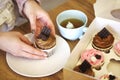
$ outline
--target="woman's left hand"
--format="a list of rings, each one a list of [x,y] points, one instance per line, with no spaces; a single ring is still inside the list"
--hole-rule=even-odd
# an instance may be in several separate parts
[[[32,44],[25,36],[18,32],[0,32],[0,49],[4,51],[8,52],[15,56],[23,57],[31,59],[45,59],[47,57],[46,53],[33,47],[32,48]]]

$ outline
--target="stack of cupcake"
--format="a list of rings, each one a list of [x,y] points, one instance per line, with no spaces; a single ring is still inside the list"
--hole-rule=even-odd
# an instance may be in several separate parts
[[[112,46],[114,50],[117,55],[120,56],[120,41],[118,42],[114,45],[113,45],[115,37],[114,39],[114,37],[112,33],[111,33],[104,27],[103,29],[96,34],[95,35],[92,40],[92,47],[94,48],[86,50],[82,53],[81,54],[80,58],[81,64],[80,64],[74,68],[75,71],[83,73],[91,76],[95,76],[95,72],[94,74],[93,69],[100,70],[104,63],[104,53],[110,53],[110,51],[112,48]],[[107,75],[107,77],[105,77],[106,75],[103,76],[99,79],[102,80],[118,80],[116,79],[118,78],[113,75]]]

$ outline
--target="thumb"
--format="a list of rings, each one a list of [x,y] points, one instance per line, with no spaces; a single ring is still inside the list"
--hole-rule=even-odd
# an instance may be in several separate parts
[[[32,31],[36,31],[36,20],[35,16],[31,16],[29,19],[31,30]]]
[[[21,34],[19,34],[19,36],[20,40],[30,45],[32,44],[28,39],[28,38]]]

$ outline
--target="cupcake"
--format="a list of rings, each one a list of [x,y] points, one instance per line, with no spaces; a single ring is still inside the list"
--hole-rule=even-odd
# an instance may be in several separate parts
[[[105,74],[101,76],[99,80],[119,80],[117,77],[111,74]]]
[[[93,71],[90,63],[86,60],[85,59],[82,63],[82,64],[79,65],[74,68],[73,70],[79,72],[86,74],[90,76],[93,76],[94,78],[94,74],[95,75]]]
[[[40,34],[36,37],[35,42],[35,43],[37,47],[38,48],[44,51],[46,51],[49,56],[52,55],[53,52],[52,52],[54,49],[56,44],[56,40],[55,36],[51,35],[51,33],[49,32],[51,32],[49,28],[45,26],[45,28],[44,26]]]
[[[120,56],[120,41],[116,43],[115,44],[113,47],[113,49],[118,56]]]
[[[105,28],[104,28],[94,36],[92,43],[93,48],[97,49],[98,50],[103,51],[107,53],[109,53],[111,48],[112,48],[113,42],[114,42],[114,38],[112,34]]]
[[[104,62],[104,56],[102,52],[95,49],[91,49],[84,51],[81,55],[81,61],[87,60],[91,65],[92,67],[98,70],[99,69],[100,69]]]

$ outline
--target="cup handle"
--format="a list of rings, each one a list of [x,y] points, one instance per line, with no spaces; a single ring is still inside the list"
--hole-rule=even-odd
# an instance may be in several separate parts
[[[86,31],[87,31],[88,27],[84,27],[83,30],[83,34],[78,38],[81,39],[82,39],[83,36]]]

